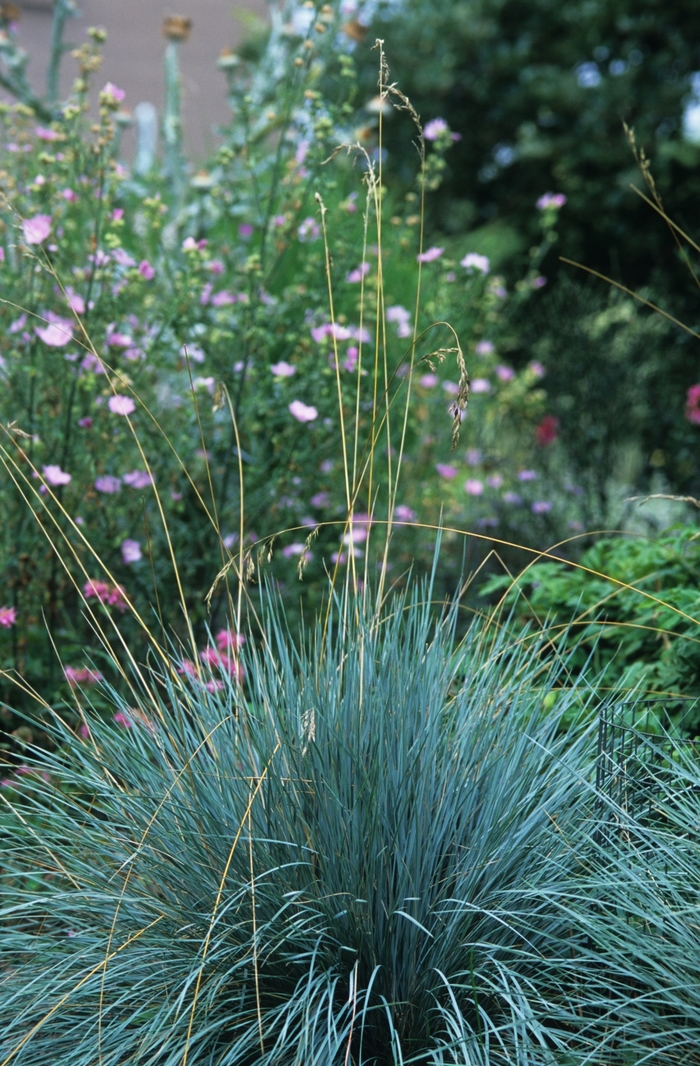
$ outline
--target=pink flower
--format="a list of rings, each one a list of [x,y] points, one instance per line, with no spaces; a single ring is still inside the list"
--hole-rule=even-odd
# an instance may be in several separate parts
[[[75,688],[80,685],[88,685],[95,684],[102,680],[102,675],[97,671],[86,668],[78,668],[67,666],[64,669],[64,675],[71,688]]]
[[[541,447],[545,447],[551,445],[557,438],[559,434],[559,419],[551,415],[546,415],[537,426],[535,432],[536,443]]]
[[[356,368],[359,355],[359,349],[355,346],[350,346],[347,350],[345,359],[342,364],[343,369],[349,372],[353,372]]]
[[[488,340],[483,340],[478,342],[475,348],[476,354],[483,357],[493,354],[494,350],[494,346],[492,342]]]
[[[126,729],[132,728],[133,724],[129,717],[122,712],[117,712],[113,717],[114,723]]]
[[[37,245],[42,243],[50,234],[52,221],[51,216],[43,214],[39,214],[22,222],[23,238],[28,245]]]
[[[123,475],[123,482],[127,485],[133,488],[139,489],[147,487],[152,484],[153,480],[151,475],[148,471],[135,470],[131,472]]]
[[[277,377],[284,378],[293,376],[296,372],[297,368],[283,360],[278,363],[270,365],[270,371]]]
[[[108,406],[111,412],[123,416],[127,416],[133,413],[135,409],[135,404],[133,398],[123,395],[117,394],[110,397],[108,402]]]
[[[513,379],[515,375],[515,372],[512,368],[502,365],[495,367],[495,374],[501,382],[507,382]]]
[[[498,489],[502,487],[504,480],[501,475],[495,474],[487,477],[486,481],[488,486],[494,489]]]
[[[449,480],[455,477],[459,470],[454,466],[450,464],[438,463],[436,465],[436,469],[440,476]]]
[[[527,482],[535,480],[539,477],[536,470],[526,469],[520,471],[517,476],[518,480],[522,482]]]
[[[205,687],[211,694],[220,691],[224,688],[224,684],[221,680],[217,679],[212,679],[206,682]]]
[[[68,320],[64,319],[52,314],[47,314],[50,323],[45,327],[35,327],[35,334],[48,346],[53,347],[61,347],[66,345],[73,340],[72,323]]]
[[[447,395],[456,396],[459,394],[459,384],[451,381],[442,381],[442,387]]]
[[[219,275],[223,274],[225,267],[223,261],[219,259],[213,259],[206,263],[206,267],[212,274]]]
[[[551,502],[547,501],[536,501],[532,503],[531,509],[534,514],[542,514],[550,512],[552,508]]]
[[[109,583],[95,579],[90,579],[83,585],[83,592],[86,599],[90,599],[95,598],[104,603],[108,602],[110,591],[110,587]]]
[[[35,128],[35,133],[38,138],[46,142],[51,142],[58,139],[60,135],[57,131],[49,128],[39,126]]]
[[[254,230],[254,226],[248,223],[244,223],[239,226],[238,231],[240,236],[245,239],[249,238],[253,234]]]
[[[71,310],[80,315],[84,314],[85,310],[85,302],[82,296],[74,291],[69,285],[66,289],[66,297]]]
[[[193,678],[198,678],[198,673],[196,665],[190,660],[183,660],[178,668],[178,673]]]
[[[0,608],[0,627],[5,628],[10,628],[16,623],[16,608],[4,606]]]
[[[492,391],[492,387],[488,379],[480,378],[476,378],[471,383],[471,390],[473,394],[488,393]]]
[[[228,306],[236,303],[237,299],[235,294],[225,290],[224,290],[217,293],[212,297],[211,302],[214,307]]]
[[[127,595],[125,589],[119,585],[114,585],[110,590],[107,599],[107,603],[112,606],[116,606],[123,614],[128,604]]]
[[[567,198],[564,194],[547,192],[540,197],[536,203],[536,208],[542,211],[550,208],[559,209],[567,202]]]
[[[482,462],[483,456],[481,450],[474,448],[469,448],[466,453],[466,461],[471,466],[477,466]]]
[[[366,262],[362,262],[358,267],[351,271],[346,276],[346,281],[350,283],[358,283],[370,272],[370,264]]]
[[[427,263],[438,259],[444,253],[444,248],[433,246],[421,253],[416,258],[419,263]]]
[[[152,280],[155,276],[155,271],[151,264],[146,260],[144,259],[139,264],[138,268],[139,272],[144,279],[148,281]]]
[[[71,189],[66,187],[61,194],[62,198],[71,203],[77,202],[79,196]]]
[[[313,217],[307,217],[300,225],[297,232],[300,241],[305,242],[312,242],[318,239],[320,232],[318,224]]]
[[[417,516],[414,510],[407,505],[403,504],[398,504],[394,510],[394,518],[400,521],[410,522],[415,520]]]
[[[473,496],[478,496],[482,494],[485,489],[481,480],[471,478],[466,480],[464,487],[466,493]]]
[[[116,86],[112,83],[108,81],[102,90],[100,96],[106,98],[107,103],[117,104],[121,103],[126,97],[126,92]]]
[[[288,558],[299,556],[304,552],[304,544],[301,542],[295,542],[285,546],[282,550],[283,557]]]
[[[488,274],[490,269],[490,262],[488,257],[475,253],[469,253],[460,261],[460,265],[464,267],[471,275],[475,270],[484,275]]]
[[[532,280],[531,285],[533,289],[539,289],[543,287],[547,284],[547,279],[544,275],[539,275]]]
[[[428,373],[423,375],[419,378],[418,383],[421,387],[426,388],[432,388],[437,384],[438,380],[437,376],[433,373]]]
[[[228,629],[218,631],[215,637],[216,644],[220,652],[224,652],[233,649],[241,648],[246,639],[244,635]]]
[[[700,384],[696,384],[688,388],[686,396],[686,401],[685,416],[687,420],[694,424],[700,424]]]
[[[112,257],[118,265],[126,268],[135,266],[136,264],[134,259],[122,248],[118,246],[112,253]]]
[[[71,475],[62,470],[60,466],[55,464],[43,466],[42,471],[46,482],[53,487],[56,487],[68,484],[72,479]]]
[[[288,406],[289,411],[296,420],[302,423],[313,422],[318,416],[318,410],[313,406],[309,406],[299,400],[294,400]]]
[[[532,360],[528,365],[528,368],[535,377],[539,379],[544,376],[545,372],[545,368],[542,363],[536,360]]]
[[[423,134],[425,139],[433,142],[437,140],[440,135],[447,132],[449,128],[447,122],[441,118],[435,118],[427,123],[423,130]]]
[[[142,555],[140,542],[127,538],[121,543],[121,552],[124,563],[128,565],[141,561]]]
[[[94,483],[94,487],[100,492],[107,494],[114,494],[119,492],[121,488],[121,478],[110,475],[102,475],[97,478]]]

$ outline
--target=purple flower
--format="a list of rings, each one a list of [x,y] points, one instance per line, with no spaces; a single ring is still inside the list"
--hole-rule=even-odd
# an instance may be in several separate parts
[[[316,508],[323,508],[329,505],[330,501],[330,497],[329,493],[325,491],[322,491],[312,496],[310,500],[311,505]]]
[[[128,565],[138,562],[142,559],[142,555],[140,542],[127,538],[121,543],[121,552],[124,563]]]
[[[123,475],[123,480],[126,485],[136,489],[142,489],[152,484],[152,477],[149,472],[140,470],[136,470]]]
[[[476,354],[482,357],[490,355],[495,351],[494,346],[492,342],[488,340],[483,340],[478,342],[475,348]]]
[[[106,494],[115,494],[119,492],[121,488],[121,478],[110,475],[102,475],[97,478],[94,483],[94,487],[100,492]]]
[[[237,298],[235,294],[225,290],[224,290],[217,293],[212,297],[211,302],[214,307],[228,306],[236,303]]]
[[[435,118],[427,123],[423,130],[424,138],[429,141],[436,141],[440,135],[447,132],[449,128],[447,122],[441,118]]]
[[[118,394],[109,398],[108,405],[111,412],[122,416],[127,416],[133,413],[135,409],[135,405],[134,401],[131,397]]]
[[[91,428],[93,424],[93,419],[89,416],[83,416],[78,421],[78,425],[82,428]]]
[[[471,275],[475,270],[484,275],[488,274],[490,269],[490,260],[485,256],[475,253],[469,253],[460,261],[460,265],[464,267]]]
[[[503,494],[502,498],[505,503],[513,505],[518,505],[522,504],[522,497],[518,494],[512,491],[508,491]]]
[[[502,487],[504,479],[501,475],[496,474],[491,476],[487,477],[486,481],[488,486],[495,489],[498,489]]]
[[[536,360],[533,360],[528,364],[528,368],[534,375],[538,379],[544,376],[545,372],[545,368],[542,363]]]
[[[495,367],[495,374],[501,382],[507,382],[513,379],[515,375],[515,372],[512,368],[502,365]]]
[[[359,349],[354,346],[350,346],[347,350],[345,359],[342,365],[344,370],[352,373],[356,368],[359,355]]]
[[[148,281],[152,280],[155,276],[155,270],[149,262],[144,259],[139,264],[138,268],[139,272],[144,279]]]
[[[444,248],[433,246],[421,253],[416,258],[419,263],[427,263],[438,259],[444,253]]]
[[[438,463],[436,465],[436,469],[440,476],[448,480],[454,478],[458,473],[458,469],[454,466],[450,464]]]
[[[314,421],[318,416],[318,412],[315,407],[307,405],[299,400],[294,400],[288,406],[289,411],[296,420],[302,423]]]
[[[309,243],[317,240],[320,234],[320,230],[317,222],[311,217],[307,217],[300,225],[297,232],[300,241]]]
[[[550,512],[552,508],[552,504],[548,501],[536,501],[532,503],[531,509],[534,514],[544,514]]]
[[[248,223],[244,223],[239,226],[238,231],[240,236],[245,239],[249,238],[253,234],[254,230],[254,226]]]
[[[276,377],[285,378],[293,376],[296,372],[297,368],[283,360],[278,363],[270,365],[270,370]]]
[[[480,378],[476,378],[471,383],[471,390],[473,394],[488,393],[492,391],[492,387],[488,379]]]
[[[416,513],[408,506],[404,504],[398,504],[394,510],[394,518],[399,520],[408,522],[416,520]]]
[[[16,623],[16,608],[4,606],[0,608],[0,627],[6,628],[10,628]]]
[[[350,283],[359,283],[369,272],[371,268],[369,262],[362,262],[358,267],[351,271],[346,276],[346,281]]]
[[[567,202],[567,198],[564,194],[547,192],[540,197],[536,203],[536,208],[542,211],[550,208],[559,209]]]
[[[523,482],[527,482],[535,480],[539,477],[536,471],[528,469],[520,471],[517,476],[519,481]]]
[[[35,134],[39,139],[48,142],[56,141],[60,135],[57,131],[49,128],[38,126],[35,130]]]
[[[432,388],[437,384],[438,380],[437,375],[433,373],[428,373],[421,376],[418,381],[418,384],[424,388]]]
[[[456,396],[459,394],[459,386],[457,383],[450,381],[442,381],[442,387],[447,395]]]
[[[52,220],[50,215],[43,214],[39,214],[22,222],[23,238],[28,245],[37,245],[46,240],[50,233]]]
[[[464,487],[466,493],[473,496],[478,496],[482,494],[484,490],[483,482],[479,479],[470,479],[465,480]]]
[[[59,465],[52,464],[43,466],[42,470],[44,478],[49,485],[56,487],[68,484],[72,479],[71,475],[61,469]]]
[[[532,288],[536,290],[544,287],[547,283],[547,279],[544,275],[539,275],[532,280],[531,284]]]
[[[288,558],[301,555],[304,550],[304,543],[296,542],[285,546],[282,550],[282,555],[286,558]]]
[[[469,448],[466,453],[466,461],[471,466],[475,466],[481,463],[483,457],[481,450],[474,448]]]
[[[105,338],[105,342],[107,346],[114,347],[127,348],[131,346],[133,342],[131,336],[113,330],[108,332]]]
[[[181,347],[179,355],[184,359],[187,358],[191,361],[200,364],[205,360],[205,353],[198,345],[187,343]]]

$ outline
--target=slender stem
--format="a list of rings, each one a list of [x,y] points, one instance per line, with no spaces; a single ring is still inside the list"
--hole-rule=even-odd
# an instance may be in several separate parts
[[[180,44],[178,40],[170,39],[166,47],[164,60],[165,70],[165,111],[163,121],[163,132],[166,172],[178,202],[183,190],[184,167],[182,153],[181,85],[179,65],[179,54]]]

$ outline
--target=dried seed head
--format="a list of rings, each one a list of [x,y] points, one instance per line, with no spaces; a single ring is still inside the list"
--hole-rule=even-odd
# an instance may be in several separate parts
[[[162,28],[162,32],[167,39],[175,41],[184,41],[188,39],[192,28],[192,20],[182,16],[175,15],[165,17]]]

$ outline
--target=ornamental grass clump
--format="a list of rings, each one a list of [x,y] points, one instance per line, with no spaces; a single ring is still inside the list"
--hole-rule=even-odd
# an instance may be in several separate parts
[[[590,735],[558,737],[557,716],[541,709],[557,678],[536,666],[536,658],[476,627],[457,642],[454,608],[435,621],[428,588],[369,609],[367,599],[350,593],[297,644],[291,640],[283,613],[275,604],[263,610],[261,635],[239,648],[244,671],[210,692],[200,676],[165,667],[135,671],[128,701],[104,687],[114,720],[86,709],[80,740],[55,716],[53,753],[37,751],[24,776],[21,809],[6,797],[12,825],[3,846],[3,980],[0,989],[0,1062],[30,1064],[208,1063],[420,1063],[556,1062],[547,1048],[592,1048],[595,1035],[582,1009],[600,990],[599,958],[588,947],[580,912],[592,906],[593,890],[572,892],[584,860],[574,842],[586,842]],[[584,688],[560,695],[561,710],[586,704]]]

